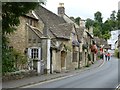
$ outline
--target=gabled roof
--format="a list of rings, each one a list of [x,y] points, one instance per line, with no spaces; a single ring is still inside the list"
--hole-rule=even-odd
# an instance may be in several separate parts
[[[63,17],[66,22],[69,23],[73,23],[75,26],[75,28],[79,28],[79,24],[78,26],[71,18],[70,20],[70,17],[65,14]]]
[[[93,36],[87,31],[86,30],[87,35],[91,37],[89,38],[92,38],[93,40]]]
[[[73,28],[73,24],[65,23],[57,25],[56,25],[52,27],[50,27],[50,30],[55,36],[57,38],[70,39],[70,35]]]
[[[39,19],[37,18],[33,15],[32,11],[31,10],[30,12],[25,15],[24,16],[37,20]]]
[[[111,46],[108,44],[106,44],[102,47],[105,49],[111,49]]]
[[[100,46],[102,44],[100,40],[100,38],[96,37],[94,37],[94,41],[95,41],[97,46]]]
[[[83,39],[83,35],[84,29],[82,28],[76,28],[77,35],[78,37],[78,41],[81,42],[82,37]]]
[[[54,25],[57,29],[56,25],[63,24],[61,23],[66,23],[64,19],[61,17],[60,17],[52,12],[48,10],[42,6],[37,6],[39,7],[35,9],[35,13],[37,14],[38,18],[42,20],[45,25],[44,30],[44,31],[47,30],[51,27],[54,27]],[[44,33],[45,33],[46,32],[44,32]]]
[[[41,38],[43,34],[38,28],[33,27],[28,24],[27,25],[39,38]]]

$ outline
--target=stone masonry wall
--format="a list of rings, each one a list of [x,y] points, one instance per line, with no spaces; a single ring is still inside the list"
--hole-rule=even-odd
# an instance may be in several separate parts
[[[25,27],[26,29],[25,25],[26,27],[26,18],[22,17],[20,17],[20,24],[17,28],[17,32],[16,30],[13,34],[9,35],[8,35],[10,42],[10,46],[14,46],[12,47],[14,48],[18,51],[22,53],[24,52],[26,45],[26,32]]]

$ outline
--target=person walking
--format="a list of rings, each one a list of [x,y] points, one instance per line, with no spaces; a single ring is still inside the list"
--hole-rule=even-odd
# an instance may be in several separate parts
[[[105,60],[107,61],[108,58],[107,53],[106,51],[105,53]]]
[[[107,58],[108,56],[108,62],[110,59],[110,53],[108,51]]]
[[[103,56],[103,48],[101,46],[100,51],[100,57],[103,61],[104,54]]]

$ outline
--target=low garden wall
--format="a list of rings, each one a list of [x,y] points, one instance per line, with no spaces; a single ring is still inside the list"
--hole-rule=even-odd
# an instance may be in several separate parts
[[[20,70],[22,71],[18,71],[10,73],[6,73],[6,74],[2,76],[2,81],[4,82],[5,81],[16,80],[21,79],[26,77],[37,76],[38,75],[37,72],[32,70],[33,71],[30,71],[26,70],[28,71],[24,70]]]

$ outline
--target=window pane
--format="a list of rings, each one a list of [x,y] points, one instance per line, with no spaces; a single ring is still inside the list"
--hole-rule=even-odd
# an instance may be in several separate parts
[[[32,49],[31,52],[31,58],[36,59],[34,58],[38,58],[39,52],[38,51],[40,50],[36,49]]]
[[[73,52],[73,62],[77,62],[77,52]]]

